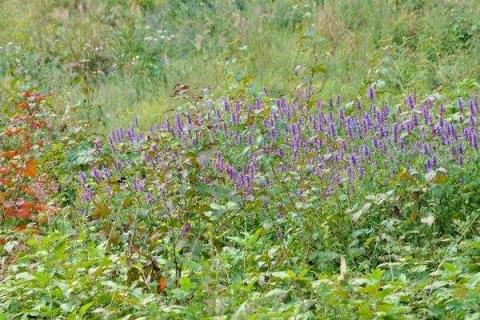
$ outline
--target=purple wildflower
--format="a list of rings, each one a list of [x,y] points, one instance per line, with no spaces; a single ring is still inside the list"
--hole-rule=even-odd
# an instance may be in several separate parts
[[[367,95],[368,99],[373,100],[376,98],[376,94],[375,89],[373,85],[372,85],[368,87]]]
[[[103,179],[103,178],[99,170],[95,167],[91,170],[91,176],[94,177],[95,181],[98,183],[100,183]]]
[[[408,95],[405,100],[405,104],[411,109],[414,109],[416,104],[416,100],[414,96],[410,95]]]
[[[182,228],[182,236],[185,237],[187,236],[190,231],[191,227],[191,223],[188,222],[184,224]]]
[[[138,176],[134,178],[133,183],[133,187],[136,192],[143,192],[144,190],[145,184],[144,180],[140,179]]]

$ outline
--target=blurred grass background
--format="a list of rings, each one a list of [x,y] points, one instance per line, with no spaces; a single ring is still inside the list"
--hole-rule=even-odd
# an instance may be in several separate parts
[[[437,93],[447,96],[465,95],[480,89],[480,1],[444,0],[341,0],[333,1],[311,0],[119,0],[37,0],[33,1],[3,0],[0,4],[0,79],[2,92],[28,86],[50,94],[55,105],[62,109],[65,121],[76,119],[75,115],[86,115],[94,126],[103,122],[107,128],[129,123],[135,114],[145,123],[155,122],[167,110],[187,104],[187,100],[171,96],[176,84],[188,84],[191,96],[255,98],[264,94],[265,89],[271,96],[292,96],[297,88],[313,85],[316,99],[340,95],[347,101],[364,94],[367,86],[375,83],[380,94],[386,96],[401,96],[408,92],[422,95]]]

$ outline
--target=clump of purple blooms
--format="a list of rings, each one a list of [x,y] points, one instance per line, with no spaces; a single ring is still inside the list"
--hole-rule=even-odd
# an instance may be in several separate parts
[[[113,166],[91,169],[92,180],[98,184],[130,167],[123,154],[127,150],[136,152],[145,164],[161,171],[164,166],[165,156],[156,144],[146,137],[167,133],[185,149],[194,151],[212,145],[211,164],[201,169],[227,180],[241,194],[248,197],[254,195],[256,188],[263,188],[268,178],[259,183],[259,176],[267,177],[272,169],[281,172],[308,172],[310,179],[317,181],[319,186],[328,194],[338,186],[371,177],[381,170],[394,174],[401,168],[429,171],[452,164],[462,165],[479,149],[478,134],[478,115],[480,111],[477,97],[472,97],[466,101],[459,99],[453,104],[448,106],[436,104],[432,97],[421,101],[413,95],[407,96],[402,105],[393,106],[379,101],[373,86],[367,90],[368,103],[363,104],[358,100],[349,105],[342,105],[339,97],[326,104],[319,100],[313,108],[295,100],[290,102],[283,98],[266,102],[258,100],[250,104],[244,101],[223,101],[218,105],[208,103],[199,111],[175,114],[172,118],[152,127],[146,132],[140,131],[137,119],[131,128],[114,130],[107,139],[114,159]],[[132,175],[130,184],[135,192],[144,193],[148,204],[156,200],[149,190],[156,187],[149,185],[149,178],[142,179],[137,175]],[[93,189],[87,185],[87,176],[82,172],[80,178],[84,201],[92,201]],[[273,168],[260,166],[259,158],[276,157],[280,159]],[[209,183],[218,183],[209,179]]]

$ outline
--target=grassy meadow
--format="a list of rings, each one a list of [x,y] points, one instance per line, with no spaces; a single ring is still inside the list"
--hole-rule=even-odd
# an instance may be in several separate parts
[[[480,319],[480,97],[480,2],[463,0],[98,0],[0,0],[0,319]]]
[[[478,37],[480,5],[473,1],[297,1],[114,1],[2,1],[0,33],[2,52],[1,70],[3,86],[13,91],[11,81],[29,85],[51,94],[56,104],[65,109],[79,108],[79,113],[100,108],[107,127],[128,123],[134,114],[153,122],[162,116],[166,110],[183,106],[183,102],[171,97],[176,84],[187,84],[194,95],[205,95],[206,90],[212,97],[261,97],[266,87],[271,97],[292,96],[298,86],[313,86],[316,98],[340,95],[347,101],[364,95],[369,84],[376,83],[384,96],[400,97],[407,92],[422,95],[437,93],[449,97],[467,94],[478,87],[480,51]]]

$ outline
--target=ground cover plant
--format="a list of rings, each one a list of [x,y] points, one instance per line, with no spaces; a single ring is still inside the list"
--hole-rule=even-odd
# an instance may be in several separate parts
[[[479,155],[480,113],[478,52],[480,4],[467,1],[294,1],[45,1],[36,2],[0,1],[1,96],[0,107],[0,319],[480,319],[480,176]]]

